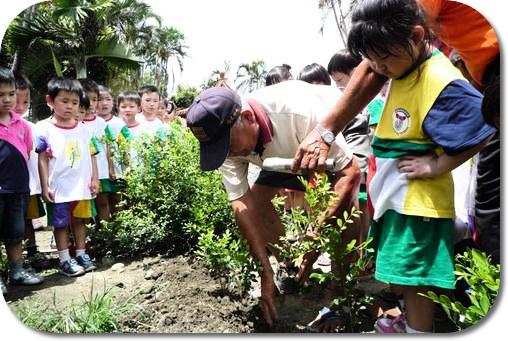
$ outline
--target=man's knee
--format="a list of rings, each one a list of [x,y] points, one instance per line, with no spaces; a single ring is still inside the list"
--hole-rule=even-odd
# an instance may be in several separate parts
[[[274,187],[256,184],[255,183],[251,190],[254,199],[257,203],[265,205],[269,203],[271,204],[271,200],[276,196],[281,188],[279,187]]]

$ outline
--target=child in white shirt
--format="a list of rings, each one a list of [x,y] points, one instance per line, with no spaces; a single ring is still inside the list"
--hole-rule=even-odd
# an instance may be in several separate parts
[[[72,277],[81,275],[96,268],[90,258],[85,251],[86,227],[86,221],[95,216],[95,209],[93,200],[99,189],[97,165],[95,156],[100,149],[97,141],[86,127],[75,118],[78,111],[83,89],[78,81],[58,77],[51,80],[48,84],[47,104],[53,110],[53,116],[36,124],[37,144],[36,152],[39,153],[39,167],[42,195],[47,204],[48,214],[48,224],[52,225],[60,260],[60,274]],[[71,258],[68,249],[69,239],[68,226],[72,228],[76,249],[76,259]]]

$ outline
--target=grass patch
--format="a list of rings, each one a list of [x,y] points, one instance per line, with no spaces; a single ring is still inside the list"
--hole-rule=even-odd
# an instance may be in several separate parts
[[[89,297],[83,297],[83,301],[77,304],[73,302],[68,306],[61,308],[56,306],[56,293],[53,298],[53,304],[50,306],[45,306],[39,302],[26,302],[17,307],[13,311],[18,318],[28,326],[37,330],[54,333],[121,333],[128,330],[127,320],[126,317],[135,315],[143,314],[143,308],[137,303],[138,293],[133,294],[127,298],[117,299],[117,293],[114,287],[101,292],[94,292],[93,285]]]

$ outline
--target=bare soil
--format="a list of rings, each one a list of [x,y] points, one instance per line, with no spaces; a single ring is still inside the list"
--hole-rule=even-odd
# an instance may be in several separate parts
[[[20,304],[29,304],[33,302],[61,306],[78,302],[89,296],[92,291],[99,292],[114,288],[117,293],[117,300],[124,300],[135,295],[135,301],[143,308],[128,316],[124,316],[122,321],[126,332],[135,333],[264,333],[268,332],[289,333],[303,333],[307,323],[313,320],[322,306],[323,290],[318,286],[311,286],[294,295],[286,295],[284,303],[279,308],[280,319],[275,327],[270,328],[264,321],[257,299],[239,296],[222,290],[218,280],[211,277],[207,269],[191,257],[180,256],[175,258],[105,259],[97,263],[98,269],[81,277],[70,278],[60,275],[55,270],[43,273],[45,282],[41,285],[33,287],[18,287],[8,286],[9,294],[5,297],[12,310]],[[367,294],[379,292],[385,285],[372,279],[362,282],[362,288]],[[51,231],[37,232],[37,241],[41,240],[44,245],[50,237]],[[366,317],[362,332],[373,332],[373,320]],[[52,254],[56,264],[58,260],[56,254]]]

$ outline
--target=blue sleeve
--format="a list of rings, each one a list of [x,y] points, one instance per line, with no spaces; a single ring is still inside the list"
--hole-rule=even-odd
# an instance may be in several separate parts
[[[495,132],[495,129],[486,124],[481,113],[481,107],[483,96],[467,82],[463,80],[455,80],[445,88],[437,99],[423,122],[423,129],[425,133],[433,142],[442,147],[446,154],[451,155],[456,155],[461,153],[478,145]]]

